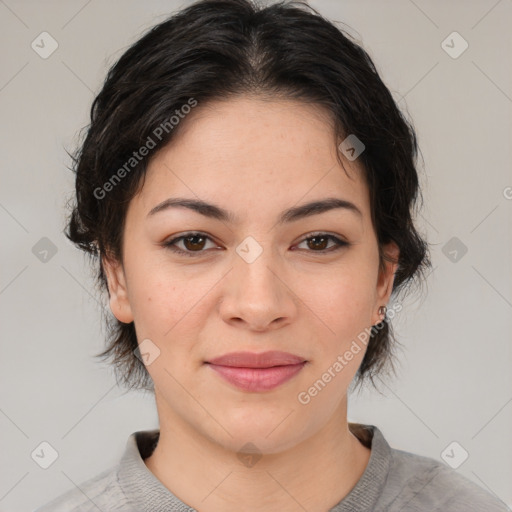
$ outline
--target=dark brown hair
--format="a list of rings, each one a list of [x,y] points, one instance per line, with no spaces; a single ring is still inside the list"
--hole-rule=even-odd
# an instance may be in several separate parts
[[[200,0],[155,26],[129,48],[110,69],[101,90],[91,106],[91,121],[82,144],[72,157],[76,181],[76,196],[66,232],[68,239],[92,256],[101,290],[108,290],[101,256],[108,255],[122,262],[122,239],[127,205],[143,184],[147,165],[158,149],[173,139],[186,119],[171,127],[170,118],[180,114],[184,105],[196,101],[200,108],[210,100],[225,99],[243,94],[295,99],[317,105],[332,115],[337,141],[354,134],[366,147],[359,158],[370,193],[371,210],[379,247],[393,240],[401,250],[393,290],[394,296],[403,291],[430,266],[428,246],[415,229],[412,218],[420,192],[416,167],[417,143],[414,129],[400,111],[368,55],[350,36],[303,2],[281,1],[264,7],[247,0]],[[98,357],[111,358],[119,381],[131,388],[153,389],[152,381],[144,365],[135,354],[138,347],[134,323],[122,324],[107,311],[107,347]],[[382,373],[392,360],[391,353],[396,342],[389,322],[385,321],[372,330],[366,353],[356,376],[357,383]],[[150,138],[154,144],[148,155],[135,161],[134,153],[148,144]],[[380,250],[382,266],[385,257]]]

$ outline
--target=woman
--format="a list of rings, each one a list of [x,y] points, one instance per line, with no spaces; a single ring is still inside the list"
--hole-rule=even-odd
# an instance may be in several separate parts
[[[121,462],[39,510],[43,511],[299,511],[499,511],[507,509],[493,496],[436,460],[391,448],[377,427],[347,422],[347,392],[350,384],[373,379],[390,368],[393,339],[388,320],[402,307],[396,297],[429,267],[428,248],[411,220],[419,190],[415,161],[417,146],[413,128],[404,119],[365,51],[307,5],[281,3],[260,8],[245,0],[202,0],[190,6],[148,32],[119,59],[94,102],[88,134],[76,157],[76,203],[66,233],[72,242],[95,257],[99,281],[108,292],[113,318],[107,350],[100,355],[112,357],[121,380],[130,386],[154,390],[160,429],[132,433]]]

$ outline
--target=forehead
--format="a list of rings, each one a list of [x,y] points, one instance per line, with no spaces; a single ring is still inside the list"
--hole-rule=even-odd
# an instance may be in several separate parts
[[[339,164],[336,154],[338,150],[332,121],[328,112],[317,106],[293,100],[267,99],[252,97],[239,98],[200,104],[181,120],[180,129],[168,145],[158,151],[149,163],[145,183],[138,197],[133,198],[146,213],[158,203],[173,195],[206,200],[211,199],[229,209],[242,209],[248,213],[263,210],[272,213],[274,204],[277,212],[294,204],[329,197],[340,197],[355,203],[363,212],[368,209],[368,191],[357,161],[350,162],[341,155],[343,167]]]

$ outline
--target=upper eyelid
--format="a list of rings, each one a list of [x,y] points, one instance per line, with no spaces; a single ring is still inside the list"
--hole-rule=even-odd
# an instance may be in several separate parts
[[[214,237],[205,232],[197,231],[189,231],[182,234],[174,235],[165,240],[168,241],[172,241],[181,238],[185,238],[191,236],[202,236],[211,240],[215,241]],[[305,234],[301,239],[302,241],[311,237],[323,235],[331,236],[340,238],[343,238],[343,235],[329,232],[330,231],[314,231]]]
[[[350,245],[343,235],[336,234],[325,231],[313,231],[303,236],[296,244],[300,244],[307,240],[316,236],[324,236],[332,239],[336,239],[340,242],[334,241],[337,246],[346,245]],[[216,244],[217,244],[214,238],[206,233],[197,231],[190,231],[170,238],[164,241],[164,245],[175,245],[179,242],[188,237],[195,236],[201,236]],[[191,253],[196,253],[207,252],[205,251],[189,251],[178,248],[184,252]],[[323,252],[321,251],[310,251],[313,252]]]
[[[213,237],[205,233],[201,232],[192,231],[190,232],[186,232],[182,234],[179,234],[175,236],[172,236],[166,239],[163,243],[165,246],[165,244],[169,244],[171,242],[182,241],[182,239],[194,236],[200,236],[206,238],[210,241],[217,243]]]

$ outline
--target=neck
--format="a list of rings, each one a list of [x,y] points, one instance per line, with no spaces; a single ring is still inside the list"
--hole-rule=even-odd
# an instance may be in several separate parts
[[[323,428],[304,441],[287,450],[277,453],[265,454],[254,463],[255,458],[245,458],[246,464],[242,463],[235,453],[202,436],[188,424],[182,423],[179,417],[159,412],[160,424],[160,437],[153,454],[145,460],[146,466],[165,486],[183,502],[202,512],[233,512],[241,510],[252,512],[279,510],[285,512],[303,509],[327,512],[346,496],[361,477],[368,463],[370,452],[350,431],[346,416],[346,396],[337,410]]]

